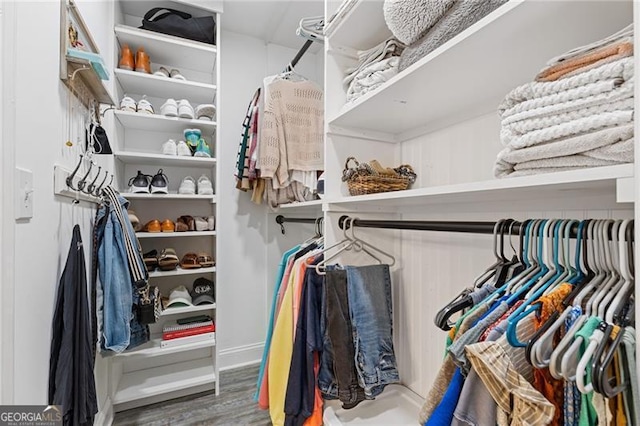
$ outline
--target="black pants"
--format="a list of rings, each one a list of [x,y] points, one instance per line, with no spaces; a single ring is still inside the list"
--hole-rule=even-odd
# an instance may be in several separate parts
[[[338,386],[338,396],[345,409],[353,408],[365,399],[364,390],[359,386],[357,373],[355,367],[355,350],[353,342],[353,332],[350,318],[347,285],[347,275],[345,270],[333,269],[335,270],[327,270],[325,290],[326,294],[326,308],[327,328],[330,342],[334,352],[334,373]]]

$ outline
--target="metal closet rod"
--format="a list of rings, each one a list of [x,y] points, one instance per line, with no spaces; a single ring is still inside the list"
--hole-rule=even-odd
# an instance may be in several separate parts
[[[280,224],[281,225],[284,223],[314,223],[318,220],[315,218],[298,218],[286,217],[282,215],[277,215],[275,219],[276,223]]]
[[[444,221],[420,221],[398,220],[365,220],[354,218],[350,218],[347,214],[340,217],[338,222],[340,229],[345,229],[352,225],[355,227],[374,228],[429,231],[470,233],[479,234],[493,234],[496,222],[486,222]],[[519,235],[522,223],[517,221],[513,225],[509,225],[504,233],[508,233],[510,229],[512,235]],[[571,239],[577,237],[578,223],[572,225],[570,232]]]
[[[304,55],[309,48],[313,43],[313,40],[306,40],[302,47],[301,48],[292,60],[287,66],[287,70],[289,70],[295,67],[299,61]]]

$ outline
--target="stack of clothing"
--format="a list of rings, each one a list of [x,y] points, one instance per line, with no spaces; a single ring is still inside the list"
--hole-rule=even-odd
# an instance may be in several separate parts
[[[363,95],[375,89],[397,74],[400,60],[399,57],[405,47],[403,44],[393,37],[391,37],[378,45],[368,50],[358,52],[359,61],[358,66],[347,70],[344,83],[347,87],[347,102],[351,102]]]
[[[399,71],[402,71],[433,51],[508,1],[506,0],[384,0],[384,17],[388,27],[396,38],[408,46],[401,55],[399,63]]]
[[[501,141],[505,147],[498,155],[494,170],[496,177],[520,176],[634,162],[633,139],[634,88],[633,28],[631,24],[617,33],[597,42],[574,49],[550,61],[547,67],[536,76],[536,81],[522,85],[508,94],[498,109],[501,120]]]

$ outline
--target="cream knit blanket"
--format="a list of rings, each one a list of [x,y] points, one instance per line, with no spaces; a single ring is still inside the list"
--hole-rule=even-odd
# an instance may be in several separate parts
[[[318,85],[308,80],[300,81],[293,81],[277,79],[268,86],[262,123],[262,131],[260,135],[260,148],[257,167],[261,170],[261,177],[274,179],[274,188],[286,187],[290,182],[290,171],[294,170],[303,171],[313,171],[324,170],[324,139],[323,135],[324,127],[324,114],[323,91]]]

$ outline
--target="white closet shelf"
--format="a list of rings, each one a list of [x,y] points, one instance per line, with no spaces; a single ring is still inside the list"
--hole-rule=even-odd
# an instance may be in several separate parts
[[[216,12],[223,13],[223,0],[209,0],[200,4],[196,4],[189,0],[157,0],[151,5],[145,1],[123,1],[121,7],[121,12],[124,14],[142,18],[151,7],[169,8],[181,10],[196,17],[205,16],[209,16]]]
[[[318,210],[319,212],[322,208],[323,200],[312,200],[314,201],[297,202],[280,205],[279,208],[289,211]]]
[[[346,197],[326,201],[330,210],[371,206],[393,208],[446,205],[450,208],[452,204],[471,205],[478,203],[504,202],[516,206],[529,201],[544,200],[555,200],[577,204],[580,198],[599,197],[601,208],[605,208],[605,204],[615,206],[617,202],[628,202],[633,199],[633,184],[630,189],[627,184],[634,179],[634,164],[625,164],[614,166],[593,168],[576,171],[570,171],[459,184],[439,186],[401,191]],[[617,186],[624,182],[624,194]]]
[[[124,198],[134,200],[134,199],[147,200],[210,200],[212,204],[216,202],[216,195],[189,195],[172,193],[166,194],[157,194],[135,193],[131,193],[121,192],[121,194]]]
[[[149,277],[152,278],[179,276],[190,275],[207,274],[216,272],[216,266],[212,267],[200,268],[187,269],[183,269],[179,267],[177,269],[169,271],[155,271],[149,272]]]
[[[169,316],[183,314],[198,312],[209,311],[216,309],[216,304],[199,305],[197,306],[173,307],[167,308],[162,311],[161,316]]]
[[[212,158],[177,156],[142,152],[126,151],[119,151],[114,154],[115,158],[127,164],[150,165],[162,165],[178,167],[189,167],[206,168],[210,169],[216,165],[216,159]],[[153,194],[153,197],[159,196],[162,197],[162,194]],[[128,196],[135,194],[127,194]]]
[[[200,237],[215,236],[217,231],[187,231],[185,232],[159,232],[155,233],[149,232],[137,232],[135,236],[139,239],[144,238],[171,238],[194,237]]]
[[[366,50],[382,42],[392,35],[385,22],[383,11],[383,0],[358,0],[351,10],[344,15],[343,19],[336,23],[327,25],[326,29],[330,42],[331,46],[343,46],[359,50]]]
[[[215,337],[204,341],[190,343],[162,348],[161,345],[162,338],[154,338],[148,342],[133,349],[116,355],[117,358],[149,358],[159,356],[166,355],[204,348],[214,347],[216,343]]]
[[[207,358],[194,361],[155,367],[151,371],[145,370],[139,370],[123,374],[113,400],[114,405],[146,398],[192,387],[214,383],[216,379],[215,369],[211,359]]]
[[[115,116],[122,126],[129,128],[150,131],[168,133],[181,133],[188,128],[195,128],[199,129],[206,135],[213,134],[218,124],[214,121],[204,120],[194,120],[176,117],[169,117],[158,114],[146,114],[119,110],[115,110]]]
[[[128,94],[145,95],[152,97],[161,98],[188,99],[194,108],[201,103],[212,103],[216,94],[216,85],[190,81],[185,81],[169,78],[157,76],[141,72],[131,71],[118,68],[114,70],[116,77],[120,83],[124,92]],[[159,111],[161,105],[155,105],[153,108]]]
[[[143,47],[153,63],[167,64],[181,70],[185,68],[205,73],[212,73],[214,69],[216,58],[217,47],[213,45],[141,29],[123,25],[116,25],[114,30],[120,47],[124,44],[128,45],[134,54],[137,48]],[[175,64],[176,57],[181,61]]]
[[[381,87],[344,106],[338,115],[328,119],[331,132],[338,133],[358,131],[362,137],[390,142],[401,142],[438,129],[496,111],[500,102],[508,92],[520,85],[531,81],[549,59],[565,51],[607,36],[619,30],[632,21],[632,1],[609,2],[603,1],[545,1],[525,0],[519,2],[511,1],[502,6],[388,81]],[[343,22],[344,31],[358,32],[361,28],[354,17]],[[367,30],[381,26],[379,22],[366,25]],[[361,1],[362,5],[353,14],[362,8],[369,8],[368,1]]]

